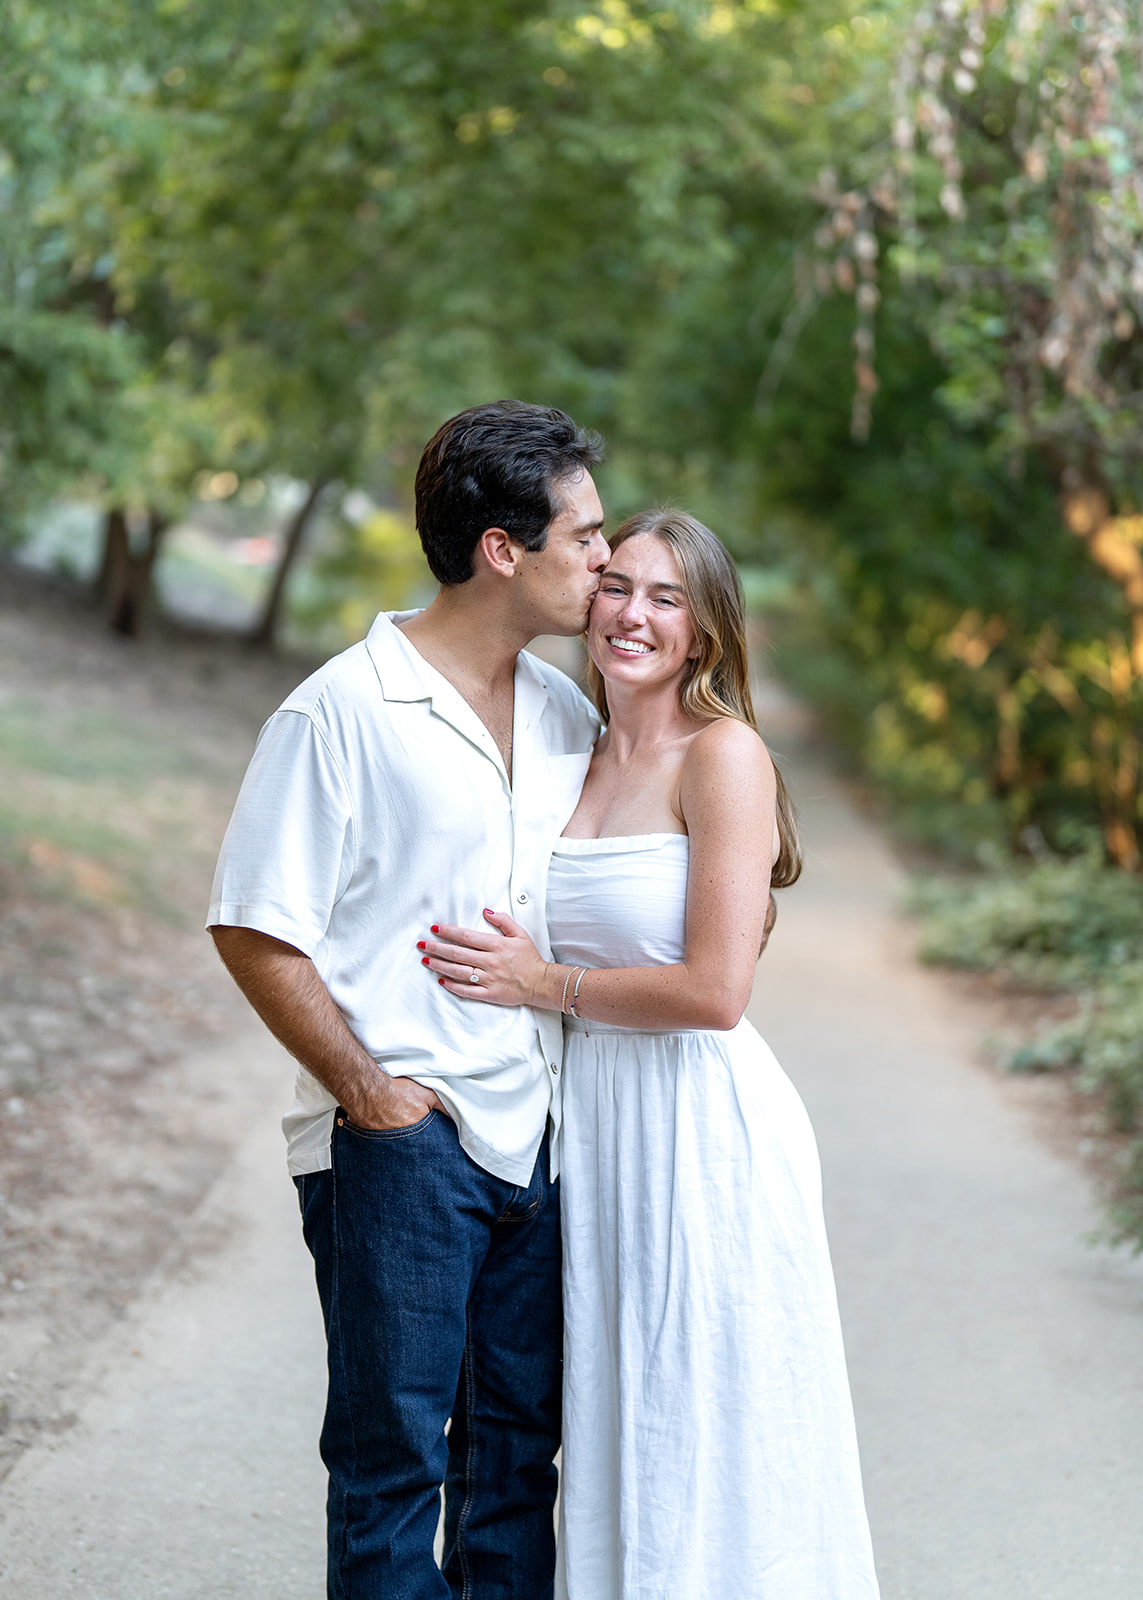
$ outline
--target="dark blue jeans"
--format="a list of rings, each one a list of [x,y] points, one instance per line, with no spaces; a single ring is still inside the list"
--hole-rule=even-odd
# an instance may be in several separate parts
[[[490,1176],[462,1151],[453,1121],[439,1111],[408,1127],[382,1131],[358,1130],[338,1111],[334,1125],[332,1169],[298,1178],[305,1240],[314,1258],[329,1347],[329,1392],[320,1449],[330,1477],[328,1594],[331,1600],[546,1600],[553,1593],[555,1456],[559,1441],[562,1324],[558,1186],[549,1182],[547,1137],[526,1190]],[[442,1482],[445,1489],[445,1545],[443,1574],[432,1556]]]

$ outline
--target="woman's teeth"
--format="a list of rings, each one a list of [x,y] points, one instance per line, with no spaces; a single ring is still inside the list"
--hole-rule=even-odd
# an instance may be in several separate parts
[[[615,638],[609,638],[608,642],[614,647],[629,653],[650,653],[652,647],[638,641]]]

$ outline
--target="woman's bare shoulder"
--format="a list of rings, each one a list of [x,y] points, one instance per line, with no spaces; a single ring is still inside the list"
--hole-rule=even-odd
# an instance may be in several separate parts
[[[684,762],[680,783],[680,795],[684,804],[729,789],[745,800],[752,790],[763,797],[773,785],[773,766],[764,742],[755,729],[737,719],[726,717],[711,722],[691,740]]]
[[[758,732],[746,723],[728,716],[715,719],[702,728],[689,743],[685,764],[693,764],[696,770],[716,772],[729,767],[738,770],[753,768],[761,772],[771,766],[771,760],[765,744]]]

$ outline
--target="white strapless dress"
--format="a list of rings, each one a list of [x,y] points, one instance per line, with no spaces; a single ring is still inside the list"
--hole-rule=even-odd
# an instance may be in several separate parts
[[[876,1600],[877,1593],[836,1300],[822,1215],[817,1151],[805,1109],[765,1043],[745,1020],[731,1031],[650,1032],[567,1020],[561,1149],[566,1344],[558,1600]],[[688,844],[683,834],[558,841],[548,880],[551,945],[558,962],[609,967],[671,963],[683,958]]]

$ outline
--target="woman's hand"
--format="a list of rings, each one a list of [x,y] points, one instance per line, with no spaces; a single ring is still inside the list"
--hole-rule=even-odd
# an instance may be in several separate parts
[[[558,1009],[558,985],[554,1003],[550,996],[555,966],[542,958],[528,934],[510,916],[485,909],[484,916],[491,929],[474,930],[445,925],[434,926],[432,937],[418,943],[424,965],[450,993],[460,998],[507,1006],[530,1005]]]

